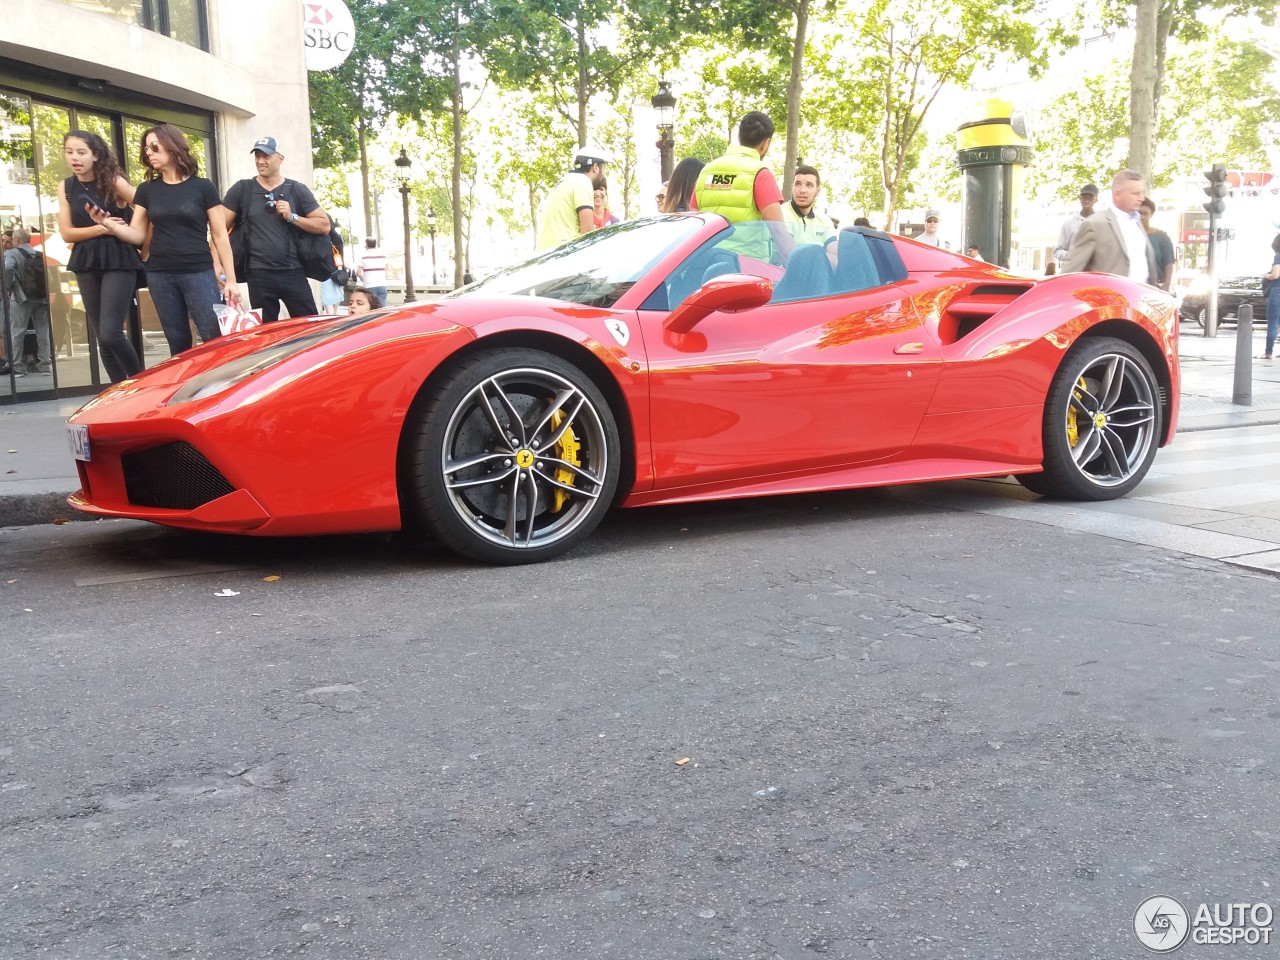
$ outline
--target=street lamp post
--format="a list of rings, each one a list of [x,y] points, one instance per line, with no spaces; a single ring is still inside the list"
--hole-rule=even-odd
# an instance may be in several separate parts
[[[432,266],[432,282],[433,286],[438,285],[436,248],[436,214],[433,208],[429,208],[427,215],[427,221],[431,242]]]
[[[671,91],[667,80],[663,79],[659,81],[658,92],[651,98],[651,104],[657,113],[659,138],[656,144],[659,151],[661,176],[664,183],[670,179],[673,167],[674,140],[672,134],[676,99]]]
[[[416,302],[413,285],[411,261],[412,257],[410,211],[409,201],[411,161],[403,147],[401,152],[394,162],[398,169],[397,175],[400,182],[403,205],[405,289],[404,302]]]

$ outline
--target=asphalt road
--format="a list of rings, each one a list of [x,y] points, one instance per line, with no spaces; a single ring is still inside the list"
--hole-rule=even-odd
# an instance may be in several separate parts
[[[537,567],[489,570],[422,548],[372,537],[277,542],[205,537],[120,521],[0,530],[0,958],[502,958],[576,960],[1146,957],[1132,930],[1136,905],[1156,893],[1183,900],[1266,901],[1280,909],[1280,774],[1276,578],[1034,523],[929,508],[860,492],[618,514],[570,558]],[[1265,957],[1272,948],[1186,945],[1179,955]]]

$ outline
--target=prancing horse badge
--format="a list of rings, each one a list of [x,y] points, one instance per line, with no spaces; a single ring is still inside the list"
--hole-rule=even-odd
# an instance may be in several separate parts
[[[615,319],[610,319],[604,321],[606,327],[621,346],[626,347],[629,341],[630,335],[629,328],[625,322]]]

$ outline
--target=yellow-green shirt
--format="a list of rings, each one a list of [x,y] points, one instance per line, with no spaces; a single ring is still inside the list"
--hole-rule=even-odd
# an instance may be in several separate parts
[[[594,188],[590,177],[583,173],[572,171],[565,175],[547,196],[540,214],[538,234],[535,250],[540,251],[552,249],[580,235],[579,211],[585,209],[592,212]]]
[[[807,244],[823,245],[835,237],[835,228],[830,219],[812,209],[807,216],[802,216],[795,207],[794,201],[787,201],[782,207],[784,221],[796,245]]]

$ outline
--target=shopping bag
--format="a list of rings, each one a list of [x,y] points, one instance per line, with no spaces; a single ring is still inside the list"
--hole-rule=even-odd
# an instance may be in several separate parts
[[[226,304],[219,303],[214,305],[214,311],[217,317],[221,334],[225,335],[245,331],[260,325],[262,321],[261,308],[248,311]]]

